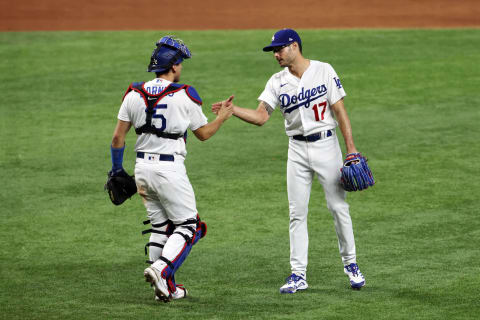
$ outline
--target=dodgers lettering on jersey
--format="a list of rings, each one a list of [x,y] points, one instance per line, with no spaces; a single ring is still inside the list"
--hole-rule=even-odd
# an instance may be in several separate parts
[[[285,108],[284,113],[289,113],[293,111],[302,106],[309,108],[311,103],[315,100],[322,97],[327,94],[327,89],[325,85],[323,85],[309,89],[305,90],[304,86],[301,88],[301,92],[297,95],[291,96],[287,94],[282,94],[279,96],[281,108]]]
[[[169,94],[158,101],[154,109],[155,113],[152,118],[152,125],[163,130],[168,133],[177,133],[182,134],[188,129],[193,131],[207,124],[208,121],[202,110],[200,105],[201,101],[195,92],[193,100],[184,89],[176,92]],[[155,135],[149,134],[138,135],[135,147],[135,151],[142,152],[164,154],[172,154],[185,157],[186,153],[185,141],[182,139],[173,140],[173,139],[160,138]],[[144,101],[138,92],[130,91],[125,97],[119,111],[118,116],[119,120],[130,122],[136,128],[140,127],[146,123],[146,106]],[[162,92],[171,82],[164,79],[157,78],[144,84],[145,91],[153,94]]]
[[[287,68],[273,75],[267,83],[265,89],[257,100],[264,101],[273,108],[279,107],[285,119],[285,128],[287,136],[300,135],[308,135],[330,129],[334,129],[337,125],[330,106],[343,98],[346,94],[342,86],[338,76],[330,64],[314,60],[310,60],[310,65],[300,79],[290,73]]]

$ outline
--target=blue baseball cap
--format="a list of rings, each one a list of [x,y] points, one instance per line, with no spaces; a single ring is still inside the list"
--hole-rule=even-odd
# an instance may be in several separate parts
[[[291,43],[296,42],[300,45],[301,45],[301,41],[300,37],[296,31],[292,29],[283,29],[278,31],[273,35],[271,44],[270,45],[263,48],[263,51],[267,52],[269,51],[273,51],[274,47],[278,47],[291,44]]]

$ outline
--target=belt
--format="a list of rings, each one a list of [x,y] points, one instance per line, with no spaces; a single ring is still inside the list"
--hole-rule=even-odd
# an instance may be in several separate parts
[[[161,161],[174,161],[174,156],[169,154],[155,154],[151,153],[137,152],[137,158],[147,159],[149,160],[153,160],[157,157],[158,160]]]
[[[314,142],[319,140],[324,139],[333,135],[333,130],[328,130],[313,134],[307,136],[299,135],[292,136],[293,139],[301,141]]]

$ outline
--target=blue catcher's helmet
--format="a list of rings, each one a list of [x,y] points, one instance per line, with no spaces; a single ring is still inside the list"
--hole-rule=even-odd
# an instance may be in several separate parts
[[[166,36],[157,41],[156,46],[157,46],[152,53],[150,63],[147,70],[149,72],[163,72],[167,71],[175,64],[179,64],[185,59],[191,58],[191,54],[187,46],[179,39],[174,39],[173,36]]]

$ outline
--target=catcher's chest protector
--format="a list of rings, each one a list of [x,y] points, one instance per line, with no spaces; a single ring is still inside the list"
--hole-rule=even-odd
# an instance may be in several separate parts
[[[138,92],[144,101],[146,106],[146,122],[142,127],[135,128],[136,134],[154,134],[160,137],[177,140],[176,139],[184,136],[184,134],[177,134],[167,133],[160,129],[152,125],[152,118],[155,113],[155,107],[159,101],[167,95],[177,92],[181,90],[185,90],[190,98],[196,103],[202,103],[195,90],[191,87],[187,85],[171,83],[170,85],[161,92],[157,94],[152,94],[145,90],[144,86],[144,82],[134,82],[128,88],[123,98],[132,90]]]

